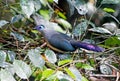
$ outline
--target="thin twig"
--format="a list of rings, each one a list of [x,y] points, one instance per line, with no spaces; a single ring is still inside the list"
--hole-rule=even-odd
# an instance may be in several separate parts
[[[75,60],[62,66],[60,67],[65,67],[71,64],[77,63],[80,62],[85,62],[86,60],[87,59],[83,60]]]
[[[28,46],[29,48],[30,41],[24,46],[23,50],[25,50]]]
[[[47,42],[43,43],[40,47],[41,48],[45,47],[47,44]]]
[[[119,81],[120,75],[119,71],[118,73],[117,71],[117,76],[116,81]]]
[[[117,75],[109,75],[97,74],[91,74],[88,76],[95,77],[117,77]],[[119,77],[120,77],[120,76],[119,75]]]

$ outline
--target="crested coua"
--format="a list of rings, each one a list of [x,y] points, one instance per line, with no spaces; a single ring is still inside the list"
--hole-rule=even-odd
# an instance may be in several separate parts
[[[41,32],[41,33],[45,39],[45,41],[46,41],[48,46],[54,50],[59,52],[63,52],[61,53],[66,52],[72,52],[76,50],[78,48],[83,48],[84,49],[93,51],[98,52],[103,52],[104,50],[105,49],[96,45],[90,44],[84,42],[78,41],[72,38],[67,35],[56,31],[52,29],[48,28],[43,25],[38,25],[34,28],[36,29]]]

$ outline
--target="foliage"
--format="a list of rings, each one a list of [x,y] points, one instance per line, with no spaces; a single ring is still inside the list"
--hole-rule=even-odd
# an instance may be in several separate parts
[[[105,7],[102,8],[101,5],[112,4],[120,4],[118,0],[103,0],[99,2],[100,6],[96,8],[93,3],[92,5],[97,9],[95,9],[93,13],[92,10],[89,10],[88,2],[85,0],[65,0],[70,4],[66,5],[65,5],[64,9],[59,8],[59,7],[54,1],[56,0],[4,0],[2,1],[0,0],[0,11],[1,9],[0,16],[0,69],[1,67],[0,74],[0,81],[9,81],[7,80],[16,81],[20,81],[24,80],[29,81],[87,81],[92,80],[91,77],[98,77],[100,76],[94,76],[94,74],[96,75],[96,72],[102,75],[110,75],[114,77],[115,75],[115,79],[112,80],[114,81],[118,78],[117,73],[119,73],[120,71],[120,59],[120,35],[119,31],[119,27],[113,32],[106,28],[103,28],[101,24],[97,25],[96,21],[104,21],[100,19],[107,16],[109,16],[112,19],[119,24],[120,19],[116,18],[120,15],[120,9],[118,12],[116,9]],[[32,16],[37,13],[40,17],[44,18],[41,21],[45,26],[50,27],[57,31],[68,34],[69,36],[73,36],[76,40],[82,40],[89,43],[91,42],[92,40],[95,45],[95,42],[106,49],[105,52],[99,53],[78,49],[78,50],[72,53],[62,54],[58,54],[52,50],[47,47],[45,48],[43,45],[44,41],[41,35],[38,31],[34,30],[35,22],[33,18],[32,20]],[[97,11],[99,11],[99,9],[103,11],[104,13],[101,12],[100,15],[104,15],[99,18],[95,16]],[[116,11],[118,14],[118,16],[113,15]],[[63,10],[67,8],[66,12]],[[98,19],[97,20],[93,18],[95,17],[94,16]],[[95,21],[93,23],[92,20],[93,20]],[[78,16],[79,14],[79,18],[77,18]],[[85,40],[89,40],[89,42],[87,41]],[[77,10],[77,15],[76,13]]]

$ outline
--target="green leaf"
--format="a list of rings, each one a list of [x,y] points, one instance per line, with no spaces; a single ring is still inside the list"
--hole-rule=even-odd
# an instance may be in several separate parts
[[[53,3],[55,1],[53,0],[48,0],[48,2]]]
[[[57,57],[55,53],[51,50],[46,50],[45,53],[45,55],[47,59],[50,63],[55,63],[57,61]]]
[[[54,73],[54,70],[50,69],[45,69],[47,70],[43,71],[42,75],[42,79],[48,78],[48,77]]]
[[[66,28],[71,29],[72,29],[72,28],[71,24],[67,21],[63,19],[60,18],[55,20],[66,29]]]
[[[41,49],[39,48],[34,48],[36,49],[32,49],[28,51],[28,54],[29,58],[33,64],[33,65],[42,69],[45,64],[45,62],[43,58],[41,57],[40,52]]]
[[[82,63],[80,62],[79,62],[74,65],[78,68],[81,68],[82,67]]]
[[[67,19],[65,15],[61,12],[56,13],[62,18],[65,19]]]
[[[6,69],[1,69],[0,74],[0,81],[16,81],[11,73]]]
[[[64,59],[66,60],[62,60],[58,62],[58,66],[64,65],[64,64],[72,62],[72,60],[68,59]]]
[[[82,80],[80,81],[89,81],[86,77],[82,76]]]
[[[67,68],[63,69],[67,72],[66,73],[74,79],[77,77],[70,71],[71,70]]]
[[[36,33],[40,32],[37,30],[33,30],[35,29],[31,30],[31,32],[36,34]]]
[[[88,70],[94,70],[94,68],[88,64],[82,64],[82,67],[81,68]]]
[[[111,47],[115,46],[119,46],[120,45],[120,41],[119,37],[118,37],[114,36],[116,37],[111,37],[106,40],[105,41],[105,45]]]
[[[7,21],[5,20],[0,20],[0,28],[3,28],[1,27],[5,25],[10,22]]]
[[[115,10],[111,8],[104,8],[103,10],[107,12],[113,12],[111,13],[115,12]]]
[[[96,63],[95,64],[95,59],[93,58],[91,58],[89,59],[90,65],[94,67]]]
[[[40,10],[39,13],[47,20],[49,20],[50,19],[49,12],[48,10]]]
[[[34,7],[34,3],[33,0],[20,0],[20,5],[24,14],[28,17],[26,18],[30,18],[30,17],[35,11]]]
[[[28,79],[32,73],[30,66],[28,65],[24,62],[20,60],[14,60],[13,64],[14,66],[15,73],[21,78],[24,79]]]

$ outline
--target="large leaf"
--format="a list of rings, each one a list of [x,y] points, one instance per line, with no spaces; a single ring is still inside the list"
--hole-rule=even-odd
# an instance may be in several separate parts
[[[13,64],[14,66],[15,73],[21,78],[24,79],[28,79],[32,73],[30,66],[28,65],[24,62],[20,60],[14,60]]]
[[[1,50],[0,51],[0,67],[3,63],[4,61],[5,63],[6,57],[6,52],[5,52]]]
[[[10,22],[7,21],[5,20],[0,20],[0,28]]]
[[[7,68],[13,66],[11,64],[5,61],[7,56],[6,52],[2,50],[0,50],[0,67]]]
[[[116,4],[120,3],[120,0],[102,0],[102,3],[100,4]]]
[[[75,81],[82,81],[82,77],[79,71],[80,70],[76,70],[78,69],[76,68],[72,66],[73,67],[69,67],[69,70],[73,73],[75,77]]]
[[[35,11],[34,7],[34,3],[33,0],[20,0],[20,5],[24,14],[29,18],[30,18],[30,17]]]
[[[41,7],[41,5],[40,0],[34,0],[34,5],[35,11],[38,11]]]
[[[67,68],[63,69],[67,72],[66,73],[74,79],[77,77],[70,71],[71,70]]]
[[[56,54],[51,50],[46,50],[45,53],[45,55],[47,59],[50,63],[55,63],[57,60]]]
[[[95,27],[97,28],[92,28],[88,30],[91,31],[99,33],[108,34],[112,34],[110,31],[104,28],[100,27]]]
[[[9,64],[9,66],[7,67],[4,68],[13,75],[15,74],[15,72],[13,64]]]
[[[112,68],[109,66],[103,63],[104,64],[100,64],[100,72],[107,75],[112,75]]]
[[[85,32],[86,30],[88,25],[87,22],[81,22],[81,23],[77,25],[73,31],[73,33],[75,36],[79,36]]]
[[[5,69],[1,69],[0,74],[0,81],[16,81],[13,76],[9,71]]]
[[[13,65],[7,62],[4,62],[0,64],[0,67],[5,68],[7,68],[12,66]]]
[[[10,35],[14,37],[14,39],[18,40],[22,42],[26,41],[25,40],[23,36],[23,35],[20,34],[16,32],[11,32]]]
[[[48,79],[51,80],[52,76],[53,77],[57,78],[56,77],[60,80],[58,81],[64,81],[62,80],[67,81],[74,81],[71,77],[65,74],[61,71],[58,71]]]
[[[57,71],[57,72],[48,77],[46,80],[51,81],[56,81],[57,77],[59,81],[74,81],[71,77],[65,74],[61,71]]]
[[[113,37],[108,38],[110,39],[105,40],[105,45],[110,47],[113,46],[111,47],[115,46],[119,46],[120,45],[120,41],[119,37],[115,37],[117,36]]]
[[[34,65],[37,67],[41,68],[42,69],[45,64],[45,62],[41,56],[40,53],[40,49],[38,48],[34,49],[32,49],[28,51],[28,54],[29,58],[33,64]]]
[[[117,31],[118,27],[116,23],[115,22],[111,22],[109,23],[104,23],[102,26],[106,29],[113,33]]]
[[[24,18],[23,15],[19,14],[21,15],[16,15],[11,18],[11,23],[13,23],[18,22],[18,21],[23,19]]]
[[[12,62],[16,59],[15,58],[16,55],[14,51],[8,51],[8,56],[10,61]]]

